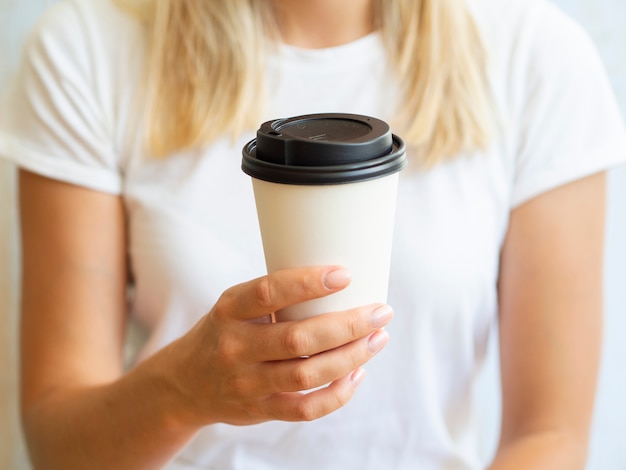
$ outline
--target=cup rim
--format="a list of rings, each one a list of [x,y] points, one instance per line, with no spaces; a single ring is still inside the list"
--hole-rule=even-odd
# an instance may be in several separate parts
[[[400,171],[407,165],[406,146],[404,142],[399,136],[392,134],[392,147],[388,154],[362,161],[336,165],[308,166],[278,164],[259,159],[256,155],[256,138],[248,142],[243,148],[242,168],[243,172],[254,178],[275,183],[302,185],[322,185],[343,184],[369,180],[386,176]]]

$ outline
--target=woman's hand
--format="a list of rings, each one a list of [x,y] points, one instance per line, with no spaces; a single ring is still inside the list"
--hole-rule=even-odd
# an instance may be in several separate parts
[[[270,420],[298,421],[315,419],[331,413],[348,402],[364,375],[361,366],[383,348],[389,337],[382,327],[391,320],[393,313],[387,305],[373,305],[342,312],[330,313],[299,321],[272,323],[266,321],[272,312],[303,301],[331,294],[347,286],[350,278],[345,270],[337,267],[315,267],[280,271],[228,289],[209,313],[199,321],[191,331],[155,356],[151,362],[176,396],[177,408],[186,423],[199,426],[217,422],[241,425],[252,424]],[[298,393],[325,385],[329,385],[307,393]]]
[[[121,198],[20,171],[20,210],[23,256],[21,339],[21,393],[22,419],[33,467],[47,470],[80,468],[99,469],[162,468],[195,434],[202,425],[217,422],[244,424],[273,419],[293,420],[314,419],[335,410],[349,400],[362,375],[359,367],[387,342],[387,333],[378,330],[392,317],[387,306],[351,309],[298,322],[274,324],[260,322],[281,307],[339,291],[350,282],[344,271],[336,267],[320,267],[280,272],[228,289],[213,308],[190,332],[125,373],[121,367],[126,315],[126,212]],[[293,392],[327,384],[325,388],[306,394]]]

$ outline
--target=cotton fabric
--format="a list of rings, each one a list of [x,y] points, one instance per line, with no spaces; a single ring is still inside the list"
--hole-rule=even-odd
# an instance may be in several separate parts
[[[510,211],[546,191],[623,162],[626,158],[626,138],[615,100],[595,49],[580,28],[544,0],[480,0],[472,3],[489,51],[489,79],[498,117],[499,132],[488,149],[425,169],[413,158],[400,177],[389,300],[397,316],[387,328],[391,339],[386,349],[366,365],[367,377],[348,406],[311,424],[273,422],[247,427],[216,425],[203,429],[166,469],[209,469],[480,469],[487,463],[479,451],[479,419],[474,410],[474,385],[485,359],[488,338],[497,324],[497,284],[500,249],[507,231]],[[36,27],[25,51],[23,66],[12,94],[12,111],[1,118],[0,146],[3,156],[31,172],[122,197],[128,214],[130,263],[135,283],[131,314],[150,332],[139,361],[185,333],[215,303],[222,290],[265,273],[265,269],[250,180],[240,169],[241,147],[254,136],[251,130],[232,142],[227,135],[207,146],[156,160],[144,148],[139,108],[145,48],[143,27],[107,0],[64,0],[50,10]],[[401,85],[394,75],[378,32],[346,45],[320,50],[307,50],[280,44],[268,60],[266,71],[269,101],[265,119],[319,112],[349,112],[370,115],[393,122]]]

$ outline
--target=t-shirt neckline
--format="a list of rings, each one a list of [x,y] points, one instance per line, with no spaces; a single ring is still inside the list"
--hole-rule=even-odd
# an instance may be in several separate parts
[[[334,60],[339,60],[343,59],[354,62],[355,58],[372,56],[377,54],[382,49],[382,39],[379,31],[375,31],[355,40],[341,45],[322,48],[307,48],[281,43],[277,43],[277,50],[280,56],[298,60],[312,61],[333,59]]]

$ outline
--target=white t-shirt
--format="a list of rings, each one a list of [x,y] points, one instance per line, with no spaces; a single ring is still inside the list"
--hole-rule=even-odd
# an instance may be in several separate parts
[[[613,95],[595,51],[585,33],[544,0],[484,0],[489,5],[475,4],[490,53],[489,77],[504,129],[485,153],[457,158],[426,172],[413,163],[401,173],[389,299],[397,315],[389,326],[390,344],[366,366],[369,374],[350,403],[329,416],[311,423],[274,422],[248,427],[217,425],[204,428],[167,468],[172,469],[433,469],[477,469],[486,466],[477,446],[478,432],[472,390],[486,354],[487,340],[496,323],[499,256],[511,209],[546,190],[625,161],[626,138]],[[123,197],[129,216],[129,251],[136,288],[131,312],[150,332],[140,357],[146,357],[185,332],[208,311],[225,288],[265,273],[250,179],[240,170],[241,148],[253,133],[242,135],[233,145],[227,137],[202,150],[183,152],[166,159],[155,159],[143,152],[141,132],[131,110],[143,64],[144,38],[141,26],[105,0],[66,0],[55,6],[38,25],[27,47],[24,65],[13,96],[14,104],[1,129],[5,157],[34,172]],[[353,112],[392,120],[399,88],[377,33],[349,44],[320,51],[281,46],[267,62],[270,104],[266,119],[316,112]]]

